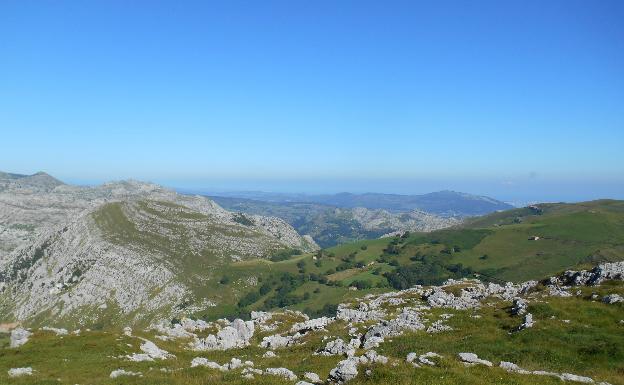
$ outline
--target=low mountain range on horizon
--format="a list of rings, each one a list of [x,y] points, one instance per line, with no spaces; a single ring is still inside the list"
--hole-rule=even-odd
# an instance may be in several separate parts
[[[486,196],[482,196],[447,190],[418,195],[409,195],[378,193],[367,193],[357,194],[346,192],[331,194],[278,193],[254,191],[222,192],[204,194],[214,197],[238,198],[252,200],[276,203],[314,203],[343,208],[354,208],[361,207],[369,209],[381,209],[393,213],[403,213],[417,210],[440,216],[460,218],[483,215],[498,211],[514,208],[512,205]]]

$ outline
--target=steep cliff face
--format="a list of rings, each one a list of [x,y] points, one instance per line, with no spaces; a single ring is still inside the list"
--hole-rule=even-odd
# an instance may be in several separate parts
[[[264,258],[284,249],[315,250],[318,246],[308,238],[300,236],[291,226],[279,219],[228,212],[207,198],[180,195],[155,185],[137,182],[118,182],[91,188],[58,185],[50,191],[36,191],[21,189],[5,190],[0,196],[3,227],[10,228],[21,223],[25,233],[20,238],[4,231],[3,236],[14,241],[0,260],[0,307],[6,320],[32,321],[40,318],[66,320],[79,324],[93,324],[113,317],[119,321],[138,322],[173,316],[177,311],[189,306],[204,307],[219,301],[219,292],[206,299],[205,288],[219,278],[212,274],[214,269],[232,262],[252,258]]]

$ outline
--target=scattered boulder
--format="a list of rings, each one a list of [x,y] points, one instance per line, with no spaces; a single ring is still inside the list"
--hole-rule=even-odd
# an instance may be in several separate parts
[[[159,348],[152,342],[146,339],[142,339],[144,342],[140,346],[140,348],[143,353],[135,353],[126,357],[130,360],[136,362],[149,361],[153,361],[156,359],[164,360],[170,358],[174,356],[166,351]]]
[[[25,329],[21,328],[17,328],[12,330],[10,338],[10,346],[11,348],[15,348],[24,345],[32,334],[31,332]]]
[[[434,352],[428,352],[421,355],[411,352],[406,356],[406,362],[411,363],[415,367],[420,367],[422,364],[431,366],[435,366],[437,364],[430,358],[441,358],[441,355]]]
[[[533,327],[534,323],[532,314],[531,313],[527,313],[524,317],[524,319],[523,323],[519,326],[517,330],[520,331],[529,328]]]
[[[260,344],[261,347],[269,349],[275,349],[294,345],[299,338],[303,337],[303,334],[295,333],[297,334],[284,336],[278,334],[264,337]]]
[[[265,358],[274,358],[278,356],[273,352],[274,351],[269,350],[264,353],[262,357]]]
[[[113,370],[110,374],[110,379],[114,379],[121,376],[142,376],[142,373],[138,372],[127,371],[123,369],[116,369],[118,370]]]
[[[422,364],[431,365],[429,366],[434,366],[437,364],[429,359],[434,358],[440,358],[442,357],[438,354],[434,352],[428,352],[424,354],[423,354],[418,357],[418,361]]]
[[[594,383],[594,380],[588,377],[575,375],[573,374],[567,373],[563,373],[559,376],[561,380],[566,381],[571,381],[585,383]]]
[[[350,357],[350,358],[340,361],[336,367],[330,371],[328,381],[338,383],[343,383],[351,380],[355,378],[358,374],[357,366],[360,362],[359,358],[355,357]]]
[[[376,351],[372,350],[368,350],[364,355],[359,357],[360,361],[360,363],[365,364],[372,363],[387,364],[388,362],[388,358],[382,355],[379,355]]]
[[[413,331],[425,329],[425,325],[421,322],[419,313],[416,309],[410,308],[404,308],[397,318],[389,321],[383,320],[379,323],[371,327],[363,337],[364,345],[365,349],[378,345],[385,337],[401,335],[406,330]],[[372,338],[374,343],[370,343]]]
[[[220,330],[216,335],[212,334],[203,339],[197,338],[189,344],[193,350],[203,351],[216,350],[226,350],[234,348],[240,348],[249,345],[249,340],[254,334],[254,321],[244,321],[240,319],[236,319],[229,325]]]
[[[535,375],[556,377],[563,381],[569,381],[585,383],[594,383],[595,381],[591,378],[583,376],[576,375],[568,373],[558,373],[538,370],[534,371],[529,371],[521,368],[517,365],[513,363],[509,362],[501,361],[499,365],[501,368],[509,372],[523,374],[531,374]],[[598,384],[601,385],[609,385],[605,381]]]
[[[344,355],[350,357],[354,355],[356,349],[360,347],[360,341],[357,339],[352,339],[350,343],[347,344],[345,341],[340,338],[336,338],[338,339],[328,342],[324,348],[316,352],[315,354],[318,355],[330,356],[335,355]]]
[[[382,319],[386,315],[383,311],[374,309],[370,309],[367,307],[362,307],[358,309],[352,309],[348,308],[346,304],[341,304],[338,308],[336,318],[347,322],[354,323],[358,323],[370,321],[377,321]]]
[[[191,362],[191,367],[198,367],[200,366],[218,370],[225,371],[227,370],[227,366],[221,365],[213,361],[209,361],[207,358],[201,357],[195,357]]]
[[[612,304],[620,302],[624,302],[624,298],[621,296],[617,294],[612,294],[605,296],[602,300],[602,302],[608,304]]]
[[[472,353],[459,353],[458,355],[461,360],[467,365],[473,365],[480,364],[485,365],[490,367],[493,365],[492,362],[485,360],[479,358],[476,354]]]
[[[304,378],[310,382],[313,383],[320,383],[321,381],[320,376],[319,378],[318,374],[311,372],[307,372],[304,374]]]
[[[211,361],[203,357],[195,357],[191,362],[191,367],[197,367],[201,366],[222,371],[226,371],[233,370],[243,367],[253,367],[254,363],[251,361],[247,361],[243,362],[241,359],[235,357],[231,358],[230,362],[222,365],[218,364],[217,362]]]
[[[317,318],[294,324],[291,328],[290,333],[307,333],[308,331],[319,330],[323,329],[333,321],[333,319],[326,317],[320,317],[322,318]]]
[[[426,329],[427,334],[428,333],[437,333],[447,331],[451,331],[454,329],[449,326],[445,324],[444,325],[444,320],[438,320],[434,322]]]
[[[517,373],[522,374],[529,374],[532,372],[523,369],[521,368],[517,365],[513,363],[504,361],[501,361],[499,365],[501,368],[509,372]]]
[[[591,286],[600,284],[605,280],[624,280],[624,261],[620,262],[608,263],[601,264],[588,271],[584,270],[578,271],[566,271],[561,276],[554,278],[565,285],[573,285],[577,286],[584,285]]]
[[[522,315],[526,313],[528,308],[528,304],[527,301],[521,298],[517,297],[518,298],[514,298],[511,310],[511,314],[514,315]]]
[[[30,367],[24,367],[20,368],[12,368],[8,370],[8,376],[12,378],[15,377],[25,376],[26,375],[31,376],[33,372],[32,368]]]
[[[49,331],[53,332],[58,336],[63,336],[68,334],[68,330],[67,330],[63,328],[57,328],[44,326],[40,329],[44,331]]]
[[[278,368],[266,368],[264,374],[276,376],[285,378],[289,380],[293,381],[297,380],[297,376],[290,370],[282,367]]]

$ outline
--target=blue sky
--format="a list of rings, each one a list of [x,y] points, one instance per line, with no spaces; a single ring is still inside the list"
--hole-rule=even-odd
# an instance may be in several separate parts
[[[345,190],[415,193],[447,188],[485,194],[509,200],[569,200],[624,196],[624,1],[317,1],[45,1],[7,0],[0,3],[0,170],[27,173],[44,170],[66,181],[83,183],[126,178],[144,179],[187,188],[328,192]]]

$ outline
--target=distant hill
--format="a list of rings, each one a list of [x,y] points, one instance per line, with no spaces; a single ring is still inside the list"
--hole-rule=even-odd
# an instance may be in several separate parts
[[[39,172],[32,175],[26,175],[2,172],[0,172],[0,191],[11,190],[16,190],[27,189],[44,192],[48,192],[59,186],[63,185],[64,183],[44,172]]]
[[[294,227],[300,234],[308,234],[322,247],[329,247],[358,240],[376,238],[391,233],[408,231],[425,232],[446,228],[460,223],[460,219],[452,218],[446,218],[418,210],[401,213],[394,213],[381,209],[369,209],[362,207],[351,208],[339,207],[318,203],[272,202],[240,198],[210,196],[210,198],[226,209],[254,215],[275,216],[284,220]]]
[[[513,208],[512,205],[487,197],[451,191],[441,191],[420,195],[408,195],[373,193],[354,194],[350,193],[326,194],[316,195],[254,192],[232,192],[213,194],[209,195],[236,198],[242,198],[277,203],[314,203],[328,205],[343,208],[351,208],[362,207],[370,209],[381,209],[396,213],[417,210],[440,216],[451,217],[466,217],[482,215]]]

